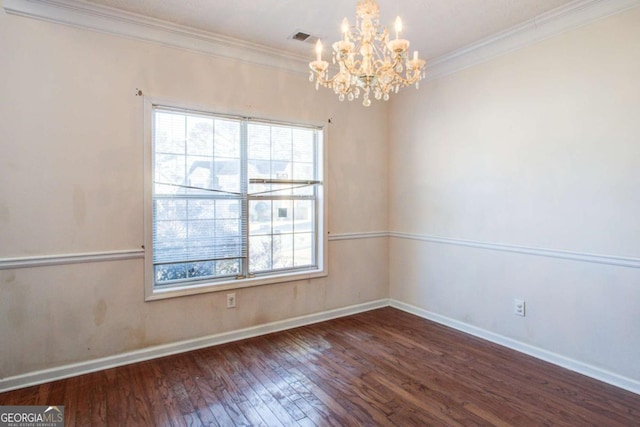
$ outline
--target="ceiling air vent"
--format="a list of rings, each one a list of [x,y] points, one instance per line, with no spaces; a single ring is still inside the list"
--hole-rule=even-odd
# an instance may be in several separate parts
[[[307,33],[300,31],[296,31],[298,32],[293,33],[289,38],[293,40],[299,41],[307,43],[314,44],[318,41],[319,37],[311,35]]]

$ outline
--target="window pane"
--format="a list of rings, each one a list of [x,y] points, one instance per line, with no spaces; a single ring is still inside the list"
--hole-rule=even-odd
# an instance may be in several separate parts
[[[240,193],[240,122],[229,120],[217,120],[200,116],[158,112],[155,116],[154,149],[155,147],[154,166],[156,185],[154,189],[156,193],[169,194],[205,194],[214,190],[235,193]]]
[[[316,180],[314,166],[312,163],[292,163],[292,171],[293,179],[300,180]],[[293,194],[298,195],[308,195],[306,196],[314,195],[314,191],[315,191],[313,186],[306,186],[302,187],[293,189]]]
[[[271,133],[272,155],[272,159],[282,161],[285,163],[289,163],[292,159],[292,129],[280,127],[273,127]]]
[[[188,279],[203,279],[219,277],[228,277],[238,275],[239,270],[240,260],[224,260],[222,261],[209,261],[189,263],[179,263],[159,265],[155,266],[155,280],[157,285],[169,285],[177,281]]]
[[[310,266],[314,264],[313,257],[314,237],[312,233],[298,233],[294,235],[294,264],[296,267],[305,266]]]
[[[156,113],[154,126],[154,144],[156,153],[165,153],[180,154],[184,155],[185,151],[185,137],[186,131],[185,124],[185,118],[182,114],[166,113]]]
[[[185,260],[212,260],[232,257],[236,258],[242,256],[242,238],[239,200],[189,199],[160,199],[155,202],[153,236],[154,254],[154,262],[165,262]]]
[[[213,183],[215,189],[227,192],[238,193],[241,191],[241,165],[239,159],[223,158],[215,158],[215,175]]]
[[[188,116],[186,125],[188,141],[187,142],[187,154],[192,155],[213,156],[213,144],[214,140],[213,135],[213,119],[194,116]]]
[[[271,236],[250,236],[249,266],[250,272],[258,272],[267,271],[272,269],[272,260],[271,256],[272,244]]]
[[[314,167],[312,163],[305,163],[297,162],[292,164],[292,173],[293,179],[300,180],[315,180],[314,171]]]
[[[187,266],[187,271],[188,277],[193,278],[211,277],[215,276],[215,262],[211,261],[205,261],[207,262],[189,263]]]
[[[221,219],[240,219],[241,215],[240,208],[240,200],[215,200],[216,214],[216,218]]]
[[[240,131],[241,129],[240,122],[220,119],[215,119],[215,155],[221,157],[233,158],[240,159]]]
[[[221,276],[235,276],[241,273],[240,262],[239,260],[222,260],[216,262],[216,275]]]
[[[185,264],[172,264],[170,265],[161,265],[155,266],[155,279],[157,284],[167,283],[168,282],[187,278],[187,269]]]
[[[266,125],[256,124],[250,124],[247,126],[248,144],[248,157],[250,160],[255,159],[271,160],[271,136],[270,127]]]
[[[314,230],[315,217],[314,206],[314,200],[295,200],[294,216],[295,232],[310,232]]]
[[[293,143],[293,160],[297,162],[303,162],[312,163],[314,160],[314,131],[306,129],[294,129],[292,133]]]
[[[293,234],[277,234],[273,236],[273,269],[279,269],[294,267],[293,244]]]
[[[293,220],[294,216],[293,205],[293,201],[287,200],[278,200],[272,202],[273,208],[272,214],[273,220],[273,234],[282,233],[288,233],[293,232]]]
[[[183,220],[187,218],[187,201],[178,199],[159,199],[154,201],[154,212],[156,221],[174,220],[178,219]]]
[[[189,211],[189,218],[194,219],[214,219],[218,217],[218,213],[216,210],[216,200],[212,199],[192,199],[188,201]],[[186,200],[174,200],[174,204],[179,201],[186,204]]]
[[[156,154],[155,159],[155,181],[154,190],[156,194],[176,194],[184,191],[180,186],[185,185],[185,158],[183,155],[165,154]]]
[[[272,233],[272,201],[266,200],[252,200],[249,204],[249,227],[250,235],[267,235]]]
[[[189,156],[186,158],[187,170],[187,175],[184,185],[189,187],[185,192],[189,194],[206,194],[211,193],[205,190],[218,189],[216,177],[212,172],[214,167],[212,157],[194,156]]]

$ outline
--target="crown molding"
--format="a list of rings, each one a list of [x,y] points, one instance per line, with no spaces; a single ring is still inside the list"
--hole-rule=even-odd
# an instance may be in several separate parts
[[[7,13],[111,34],[161,45],[214,56],[233,59],[298,73],[308,73],[308,58],[257,44],[180,25],[113,8],[75,0],[4,0],[4,8]]]
[[[7,13],[108,33],[179,49],[247,62],[298,73],[307,73],[309,58],[233,38],[211,33],[129,12],[78,0],[4,0],[4,8]],[[640,0],[575,0],[561,7],[540,15],[530,20],[427,62],[426,81],[434,80],[484,62],[534,43],[605,17],[639,6]]]
[[[548,38],[612,15],[640,6],[640,0],[576,0],[503,31],[427,62],[426,81],[433,80],[457,72]]]

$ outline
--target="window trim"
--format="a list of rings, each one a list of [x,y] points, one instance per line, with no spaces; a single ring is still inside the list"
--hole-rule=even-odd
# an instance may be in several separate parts
[[[144,165],[143,170],[144,178],[143,200],[144,214],[143,222],[144,250],[144,283],[145,301],[149,301],[198,294],[231,290],[294,281],[305,281],[328,276],[328,185],[327,180],[328,124],[314,125],[261,117],[257,119],[247,114],[222,114],[209,110],[144,96],[143,103],[144,125],[143,130],[144,150],[143,157]],[[288,271],[280,273],[259,275],[250,278],[210,281],[205,281],[188,285],[166,286],[159,288],[154,287],[154,275],[152,246],[153,174],[153,111],[156,106],[183,112],[191,112],[222,117],[249,117],[253,120],[262,121],[269,124],[280,124],[296,126],[307,126],[319,129],[322,133],[321,149],[317,151],[318,161],[321,167],[321,179],[323,183],[317,197],[320,208],[318,212],[317,230],[318,234],[317,267],[298,271]]]

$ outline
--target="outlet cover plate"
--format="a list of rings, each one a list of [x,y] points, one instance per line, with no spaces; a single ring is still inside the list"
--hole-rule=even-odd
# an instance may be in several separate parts
[[[235,308],[236,306],[236,294],[234,293],[230,293],[226,295],[227,299],[227,308]]]

